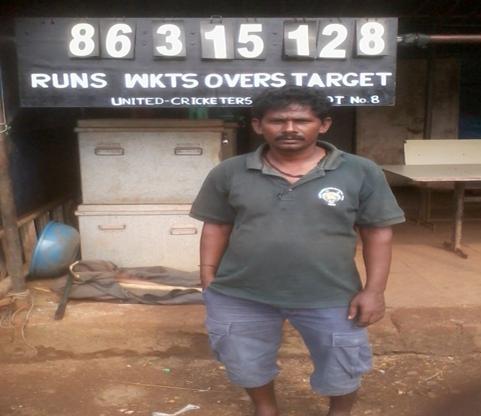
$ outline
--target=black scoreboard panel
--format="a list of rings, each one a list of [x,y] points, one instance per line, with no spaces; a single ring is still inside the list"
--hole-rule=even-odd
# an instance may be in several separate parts
[[[143,107],[250,106],[255,95],[267,88],[277,88],[287,85],[299,85],[323,89],[335,105],[345,106],[362,105],[393,105],[395,96],[397,18],[324,18],[181,18],[177,19],[147,18],[118,19],[114,18],[23,18],[16,21],[16,30],[21,104],[26,107]]]

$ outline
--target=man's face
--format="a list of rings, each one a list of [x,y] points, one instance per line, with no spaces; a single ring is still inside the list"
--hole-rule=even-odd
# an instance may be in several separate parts
[[[281,109],[271,110],[265,113],[262,119],[252,119],[252,127],[256,133],[262,135],[269,146],[274,149],[283,152],[298,152],[316,146],[318,135],[326,132],[329,128],[331,124],[331,120],[328,116],[322,120],[314,113],[310,107],[294,103],[285,108]]]

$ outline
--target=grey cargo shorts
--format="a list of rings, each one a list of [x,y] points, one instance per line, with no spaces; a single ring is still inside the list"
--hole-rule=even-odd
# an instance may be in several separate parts
[[[218,360],[224,364],[229,378],[232,382],[246,388],[251,388],[263,386],[275,378],[279,371],[277,364],[277,354],[280,346],[284,321],[288,320],[301,335],[309,351],[314,367],[310,380],[313,389],[321,394],[331,396],[345,395],[359,389],[362,374],[371,369],[372,356],[366,329],[358,327],[353,321],[347,319],[347,307],[334,308],[302,309],[280,308],[248,300],[227,296],[210,289],[205,289],[204,296],[207,312],[206,324],[211,347]]]

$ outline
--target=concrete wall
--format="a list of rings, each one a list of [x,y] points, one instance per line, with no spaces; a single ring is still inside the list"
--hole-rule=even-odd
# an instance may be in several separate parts
[[[431,139],[458,139],[459,119],[460,79],[460,62],[453,58],[449,59],[441,59],[436,61],[434,73],[434,84],[433,99],[434,103],[432,111],[433,121]]]
[[[396,105],[392,107],[358,107],[356,115],[356,153],[369,158],[380,164],[397,164],[404,163],[403,144],[405,139],[423,139],[424,129],[426,90],[427,61],[419,58],[409,60],[400,60],[398,64],[396,98]],[[438,59],[435,64],[434,77],[432,123],[432,139],[458,139],[459,97],[459,63],[454,59]]]
[[[10,163],[10,173],[12,180],[17,213],[20,216],[39,207],[55,199],[69,195],[78,195],[80,186],[76,137],[73,130],[75,123],[75,112],[68,109],[29,109],[20,111],[12,124],[12,129],[10,133],[10,147],[9,151]]]

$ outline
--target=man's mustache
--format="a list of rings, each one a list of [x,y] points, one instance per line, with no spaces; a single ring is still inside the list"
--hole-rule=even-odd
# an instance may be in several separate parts
[[[289,140],[300,140],[298,141],[304,140],[304,137],[302,135],[290,134],[281,134],[275,138],[276,141]]]

